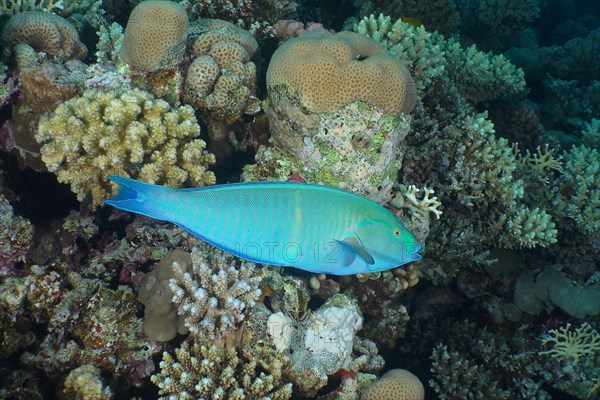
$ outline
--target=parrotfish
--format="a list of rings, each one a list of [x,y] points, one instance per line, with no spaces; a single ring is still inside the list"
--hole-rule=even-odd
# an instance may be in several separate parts
[[[142,182],[116,175],[109,175],[118,186],[117,194],[105,203],[120,209],[176,224],[206,242],[238,257],[258,263],[293,267],[312,272],[339,275],[364,274],[390,269],[421,258],[418,253],[423,247],[400,221],[380,204],[343,190],[316,184],[293,182],[256,182],[225,184],[189,189],[174,189]]]

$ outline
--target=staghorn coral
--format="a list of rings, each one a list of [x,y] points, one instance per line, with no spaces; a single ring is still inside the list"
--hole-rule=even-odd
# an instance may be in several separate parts
[[[256,274],[255,265],[249,262],[243,262],[238,266],[233,257],[219,250],[206,246],[201,250],[195,247],[191,253],[191,266],[187,272],[185,266],[177,262],[172,263],[173,278],[169,282],[169,287],[173,294],[172,301],[177,304],[178,314],[184,318],[184,324],[193,337],[222,338],[228,333],[235,331],[236,327],[243,321],[262,293],[258,287],[262,278]]]
[[[159,388],[160,399],[166,399],[189,400],[209,397],[216,400],[230,400],[261,399],[284,400],[291,398],[292,392],[292,385],[282,383],[281,370],[275,369],[268,374],[259,367],[256,359],[247,360],[240,356],[234,346],[219,341],[215,342],[204,338],[196,338],[196,341],[191,344],[186,341],[175,352],[175,358],[167,352],[163,353],[163,359],[160,363],[161,371],[150,378]]]
[[[398,60],[388,54],[383,48],[373,41],[351,32],[343,32],[332,34],[324,30],[314,30],[287,41],[276,50],[269,64],[266,79],[271,100],[276,107],[278,99],[272,92],[297,94],[301,105],[313,113],[333,112],[354,101],[361,101],[381,109],[388,115],[412,112],[416,102],[415,83],[405,66]]]
[[[266,180],[285,180],[294,173],[299,173],[308,182],[318,182],[352,191],[379,202],[390,201],[392,188],[402,159],[402,143],[409,130],[409,118],[403,115],[396,117],[384,115],[382,111],[363,103],[352,103],[335,112],[318,114],[304,114],[298,104],[287,98],[282,98],[270,107],[268,111],[272,133],[272,148],[260,148],[256,157],[256,164],[245,167],[243,177],[245,181]]]
[[[204,151],[205,142],[197,138],[200,130],[191,107],[187,106],[173,108],[163,100],[157,100],[149,93],[136,89],[121,91],[103,92],[91,89],[85,91],[82,95],[69,100],[59,106],[52,117],[43,117],[39,124],[36,139],[43,144],[41,151],[43,160],[49,170],[56,173],[59,181],[68,183],[81,201],[90,192],[93,206],[97,206],[113,192],[106,176],[111,173],[134,177],[150,183],[162,183],[175,188],[187,182],[195,186],[215,183],[214,174],[205,169],[214,162],[214,156]]]
[[[536,350],[540,348],[540,343],[535,339],[517,332],[512,335],[505,336],[475,325],[467,320],[463,322],[449,321],[451,326],[445,326],[441,333],[436,331],[435,341],[443,340],[435,344],[432,353],[431,378],[428,384],[442,400],[459,399],[474,399],[549,400],[553,397],[544,389],[543,366],[539,363]]]
[[[120,53],[123,60],[133,67],[144,71],[151,72],[161,69],[173,67],[181,62],[184,54],[189,23],[188,16],[184,7],[177,3],[163,0],[146,0],[135,7],[129,16]]]
[[[519,33],[540,15],[540,0],[479,0],[470,3],[466,25],[468,25],[470,32],[478,32],[484,41],[489,42],[488,46],[504,47],[508,43],[515,40]]]
[[[28,220],[20,216],[14,214],[12,207],[4,195],[0,194],[0,276],[12,275],[12,270],[15,262],[23,261],[33,239],[33,228]]]
[[[11,55],[13,47],[18,44],[27,44],[37,51],[43,51],[61,57],[69,59],[75,58],[82,59],[87,55],[87,49],[85,45],[79,41],[79,36],[77,32],[70,22],[59,16],[47,12],[37,11],[29,11],[27,12],[18,13],[11,17],[4,27],[2,34],[2,40],[4,47],[4,54],[7,56]]]

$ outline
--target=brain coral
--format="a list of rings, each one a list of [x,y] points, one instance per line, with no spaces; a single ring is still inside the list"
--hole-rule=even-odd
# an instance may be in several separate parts
[[[316,30],[286,41],[273,55],[267,71],[267,86],[270,90],[279,85],[287,86],[297,93],[302,104],[311,111],[316,113],[335,111],[354,101],[361,101],[380,108],[387,114],[392,115],[412,111],[416,102],[416,89],[415,82],[406,68],[399,60],[388,54],[386,50],[372,40],[351,32],[343,32],[332,34],[324,30]]]
[[[162,183],[172,187],[179,187],[186,181],[195,186],[215,183],[214,174],[205,168],[215,162],[213,155],[205,151],[205,142],[197,138],[201,131],[191,106],[172,108],[166,101],[155,99],[152,94],[136,89],[106,92],[90,89],[60,105],[51,117],[44,117],[39,123],[36,138],[43,145],[41,149],[42,159],[50,172],[57,172],[59,182],[68,182],[81,201],[91,192],[94,207],[98,205],[111,194],[113,189],[105,177],[111,173],[134,177],[150,183]]]
[[[79,41],[79,36],[72,24],[65,19],[57,15],[41,11],[29,11],[16,14],[9,19],[4,28],[2,36],[5,56],[9,56],[12,52],[13,45],[22,44],[26,44],[38,51],[44,51],[51,54],[70,59],[73,58],[83,59],[87,54],[87,49],[85,45]]]
[[[185,42],[189,25],[188,17],[184,7],[176,2],[157,0],[147,0],[137,5],[131,13],[125,31],[125,35],[121,49],[121,56],[131,66],[150,72],[176,65],[181,61],[185,50]]]
[[[418,377],[406,370],[402,369],[393,369],[384,374],[380,379],[367,388],[361,397],[361,400],[423,400],[425,396],[424,388]]]

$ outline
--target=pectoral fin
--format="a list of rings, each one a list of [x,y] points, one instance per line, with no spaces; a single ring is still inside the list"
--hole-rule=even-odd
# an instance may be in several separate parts
[[[374,265],[374,259],[368,252],[361,244],[357,238],[353,237],[348,237],[341,240],[336,240],[342,247],[342,248],[352,252],[359,255],[368,265]]]

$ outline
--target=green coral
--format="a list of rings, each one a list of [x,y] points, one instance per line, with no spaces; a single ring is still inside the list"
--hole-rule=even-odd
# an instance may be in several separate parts
[[[417,27],[399,20],[394,21],[388,16],[380,15],[377,19],[372,15],[357,23],[355,29],[358,33],[372,38],[384,46],[392,54],[404,61],[415,80],[419,89],[423,90],[431,86],[432,82],[437,79],[443,81],[444,91],[451,93],[454,87],[464,99],[474,102],[485,101],[520,92],[525,88],[524,72],[513,65],[502,55],[495,55],[478,51],[474,45],[464,50],[455,38],[445,38],[437,33],[429,33],[422,27]]]
[[[557,205],[557,214],[568,218],[564,223],[573,224],[578,231],[596,238],[600,235],[600,151],[584,146],[575,146],[562,154],[565,161],[564,171],[558,184],[554,186],[554,201]]]
[[[99,206],[114,190],[107,180],[107,174],[118,174],[135,178],[152,183],[161,183],[171,187],[181,187],[185,182],[197,187],[215,183],[215,176],[206,168],[215,162],[214,156],[205,151],[205,142],[198,138],[200,130],[192,108],[188,106],[173,108],[166,101],[155,99],[152,94],[137,89],[105,92],[91,89],[79,96],[66,101],[57,108],[52,116],[41,118],[35,138],[43,145],[41,149],[42,158],[49,171],[56,173],[60,182],[69,183],[80,201],[91,193],[93,206]]]

